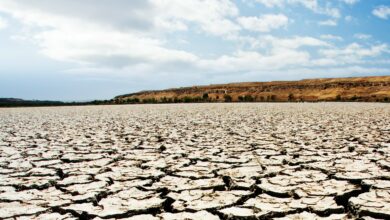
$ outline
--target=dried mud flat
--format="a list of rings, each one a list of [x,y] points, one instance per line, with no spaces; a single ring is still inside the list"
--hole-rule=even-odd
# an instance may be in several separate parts
[[[390,104],[326,103],[310,104],[304,103],[286,104],[201,104],[68,107],[0,109],[0,219],[202,219],[390,219]]]

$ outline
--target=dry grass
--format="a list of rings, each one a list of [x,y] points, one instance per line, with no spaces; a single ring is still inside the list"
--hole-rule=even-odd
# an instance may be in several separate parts
[[[198,86],[186,87],[156,91],[145,91],[116,97],[117,100],[125,101],[129,99],[139,98],[140,100],[153,99],[160,103],[163,99],[182,100],[186,97],[194,98],[198,98],[203,96],[207,92],[209,99],[206,101],[219,102],[224,102],[224,95],[228,95],[232,97],[232,101],[241,101],[243,96],[251,97],[251,101],[352,101],[386,101],[390,100],[390,76],[379,76],[377,77],[334,78],[318,79],[308,79],[297,81],[250,82],[234,83],[204,86]]]

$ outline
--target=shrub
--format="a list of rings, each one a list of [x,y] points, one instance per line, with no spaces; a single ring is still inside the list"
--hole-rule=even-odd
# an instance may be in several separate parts
[[[288,96],[288,101],[293,101],[294,100],[294,96],[291,92]]]
[[[231,102],[232,101],[232,97],[230,95],[226,94],[225,93],[224,98],[225,102]]]
[[[141,101],[137,98],[130,98],[126,100],[126,103],[130,104],[134,103],[138,103]]]
[[[245,95],[244,97],[244,101],[249,102],[253,102],[254,100],[254,98],[250,95]]]
[[[353,97],[352,96],[350,100],[355,101],[359,98],[355,95]]]
[[[202,97],[204,99],[202,100],[207,100],[209,97],[208,93],[204,93]]]
[[[192,97],[192,102],[200,102],[205,99],[201,98],[203,97],[197,96],[193,98]]]
[[[143,99],[142,102],[145,103],[157,103],[157,100],[154,98],[146,98],[148,99]]]
[[[167,103],[167,98],[165,97],[163,97],[159,100],[163,103]]]
[[[191,97],[187,96],[185,96],[183,100],[184,100],[185,103],[188,103],[193,101],[193,99]]]
[[[260,101],[264,101],[266,99],[262,96],[260,96]]]

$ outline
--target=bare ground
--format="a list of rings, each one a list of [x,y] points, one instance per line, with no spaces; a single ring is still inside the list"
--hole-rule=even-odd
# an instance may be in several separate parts
[[[67,107],[0,109],[0,219],[207,219],[357,219],[390,218],[390,104],[326,103],[264,104],[195,104]]]

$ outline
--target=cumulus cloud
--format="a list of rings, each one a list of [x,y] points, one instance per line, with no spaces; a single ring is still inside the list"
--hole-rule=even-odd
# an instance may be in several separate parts
[[[239,30],[239,27],[228,18],[236,17],[239,12],[235,4],[228,0],[210,0],[206,1],[198,0],[188,0],[184,1],[180,0],[155,0],[151,1],[157,12],[156,16],[158,20],[167,23],[178,22],[188,22],[199,26],[202,31],[216,35],[227,35]]]
[[[254,51],[239,51],[231,55],[225,55],[218,58],[214,60],[204,60],[199,63],[201,69],[202,68],[211,70],[214,72],[247,72],[252,71],[271,70],[275,70],[283,68],[290,66],[295,66],[301,63],[305,63],[310,59],[310,55],[306,52],[302,51],[298,51],[290,49],[284,48],[283,51],[273,51],[269,54],[262,54],[258,52]],[[222,70],[221,67],[225,67]]]
[[[387,20],[390,16],[390,7],[388,6],[386,6],[382,5],[377,7],[372,11],[373,15],[374,15],[382,19],[386,19]]]
[[[264,5],[267,7],[274,7],[276,6],[281,7],[287,2],[284,0],[255,0],[255,1]]]
[[[366,40],[371,38],[372,36],[371,35],[360,33],[356,33],[358,34],[354,34],[354,38],[362,40]]]
[[[320,21],[318,24],[322,26],[337,26],[337,21],[330,19],[328,20]]]
[[[278,29],[282,27],[286,27],[289,21],[288,17],[282,14],[268,14],[258,17],[239,17],[237,20],[240,25],[245,29],[252,31],[259,32],[269,32],[273,29]]]
[[[320,37],[321,39],[330,40],[334,40],[341,41],[344,39],[340,36],[328,34],[324,34],[326,35],[321,35]]]
[[[377,56],[384,52],[388,52],[388,45],[386,44],[375,45],[368,48],[364,48],[364,47],[357,43],[353,43],[351,44],[350,44],[344,48],[340,49],[325,49],[321,51],[321,53],[328,57],[331,57],[345,55],[350,55],[362,57],[367,56]]]
[[[0,18],[0,30],[5,29],[8,25],[7,21],[1,17]]]
[[[358,0],[340,0],[340,1],[350,5],[353,5],[357,3],[358,2],[360,1]]]
[[[344,17],[344,19],[346,22],[350,22],[354,20],[354,18],[352,16],[348,15]]]
[[[126,0],[101,0],[97,2],[93,0],[76,1],[60,0],[33,0],[29,1],[19,0],[0,0],[0,11],[9,15],[22,24],[22,37],[37,45],[41,53],[53,59],[75,63],[80,65],[68,72],[78,73],[85,72],[92,73],[125,74],[149,77],[153,74],[191,75],[193,77],[206,73],[212,74],[274,71],[278,72],[297,70],[307,67],[311,68],[342,64],[357,63],[367,57],[374,57],[389,51],[388,45],[384,44],[367,47],[357,44],[351,44],[341,49],[326,41],[343,40],[339,35],[322,35],[318,38],[307,36],[294,36],[278,37],[268,34],[273,30],[287,27],[291,22],[285,14],[264,14],[256,16],[247,16],[240,14],[240,10],[232,0],[135,0],[130,3]],[[320,5],[314,0],[290,0],[268,1],[255,0],[267,7],[281,7],[287,4],[295,4],[303,6],[317,13],[331,16],[330,22],[335,22],[339,12],[327,5]],[[182,34],[215,40],[232,49],[221,50],[211,55],[204,55],[191,47],[194,40],[189,37],[184,40],[180,38]],[[178,44],[172,43],[172,35],[179,39]]]
[[[328,4],[324,6],[320,5],[317,0],[253,0],[266,6],[267,7],[287,7],[285,6],[289,4],[292,5],[300,5],[314,12],[314,13],[321,14],[333,17],[334,18],[338,18],[342,15],[341,14],[338,8],[332,7],[331,8]]]
[[[320,49],[319,52],[324,58],[323,60],[329,61],[329,63],[341,65],[342,64],[350,64],[362,62],[364,58],[368,58],[377,57],[385,53],[390,53],[389,46],[386,44],[381,44],[365,47],[357,43],[352,43],[343,48],[332,48]]]
[[[211,0],[203,5],[201,0],[180,1],[157,0],[153,1],[136,0],[129,4],[125,1],[113,1],[103,0],[96,4],[89,0],[83,1],[67,1],[63,0],[51,1],[38,0],[34,1],[6,0],[0,2],[0,10],[10,14],[30,28],[31,32],[27,33],[34,42],[40,46],[42,53],[54,59],[77,62],[83,64],[92,64],[120,66],[152,62],[160,63],[169,62],[192,62],[198,58],[192,53],[167,47],[164,43],[163,36],[168,25],[172,29],[184,29],[191,24],[198,26],[201,30],[210,34],[223,35],[237,29],[233,23],[226,17],[238,14],[237,8],[229,0]]]
[[[297,36],[289,38],[278,38],[271,35],[269,35],[262,38],[260,39],[263,41],[267,44],[273,46],[273,48],[282,48],[297,49],[303,47],[326,47],[330,46],[327,42],[311,37],[307,37]]]

